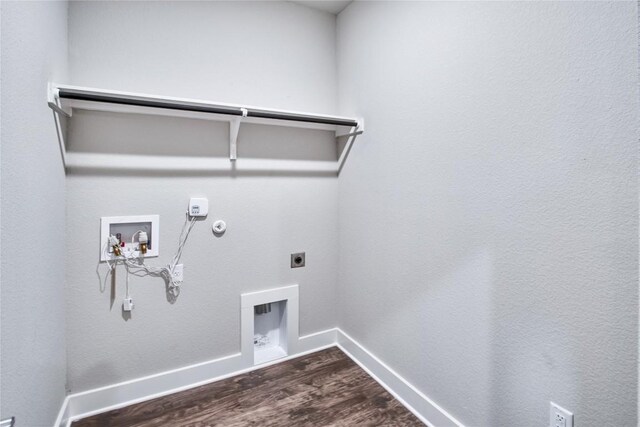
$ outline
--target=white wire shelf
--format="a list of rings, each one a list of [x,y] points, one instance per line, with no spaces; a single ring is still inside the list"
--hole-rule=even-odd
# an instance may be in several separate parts
[[[334,131],[337,138],[346,138],[347,140],[337,162],[322,162],[314,167],[312,162],[273,161],[261,167],[250,158],[231,166],[236,170],[265,171],[274,166],[289,168],[300,171],[307,169],[339,173],[356,137],[363,133],[363,120],[355,118],[246,106],[183,98],[170,97],[73,86],[50,83],[48,89],[48,103],[54,113],[62,157],[66,169],[99,168],[137,169],[140,162],[128,161],[127,156],[112,154],[91,155],[67,152],[64,135],[61,124],[61,116],[72,118],[74,109],[108,112],[155,115],[227,122],[229,126],[229,161],[236,163],[238,134],[241,123],[282,126],[298,128]],[[169,163],[158,158],[158,162],[153,162],[146,168],[166,170],[229,170],[229,163],[223,165],[219,161],[213,162],[195,158],[187,158],[178,164],[174,162]]]

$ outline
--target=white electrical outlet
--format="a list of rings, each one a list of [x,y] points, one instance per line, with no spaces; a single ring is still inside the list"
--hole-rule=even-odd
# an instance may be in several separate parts
[[[550,427],[573,427],[573,414],[567,410],[556,404],[550,401]]]
[[[128,298],[124,298],[123,303],[123,310],[129,312],[134,308],[134,304],[131,297],[126,297]]]
[[[172,271],[173,279],[176,282],[182,282],[184,279],[184,265],[182,264],[177,264]]]

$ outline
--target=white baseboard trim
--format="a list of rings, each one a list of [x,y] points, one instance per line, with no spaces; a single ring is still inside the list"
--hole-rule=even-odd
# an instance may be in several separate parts
[[[331,329],[314,333],[300,337],[298,341],[296,354],[306,354],[318,351],[330,347],[335,346],[337,342],[338,329],[336,328]]]
[[[368,350],[344,332],[338,328],[337,333],[337,346],[363,369],[424,423],[432,427],[449,426],[465,427],[464,425],[407,381]]]
[[[422,421],[429,426],[464,426],[429,398],[413,386],[360,344],[338,328],[335,328],[300,337],[297,343],[295,354],[260,365],[247,366],[240,353],[234,354],[213,360],[78,393],[70,394],[64,401],[57,418],[54,427],[69,427],[72,421],[181,391],[227,378],[325,349],[336,345]]]
[[[53,427],[66,427],[69,422],[71,416],[69,410],[70,410],[69,401],[69,396],[66,396],[64,400]]]

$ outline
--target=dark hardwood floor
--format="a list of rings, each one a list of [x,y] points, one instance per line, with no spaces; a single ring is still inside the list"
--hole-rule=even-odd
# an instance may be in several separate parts
[[[72,427],[126,427],[177,426],[181,427],[230,426],[343,426],[363,425],[378,426],[422,426],[421,422],[339,349],[335,347],[322,351],[206,385],[86,418],[73,422]]]

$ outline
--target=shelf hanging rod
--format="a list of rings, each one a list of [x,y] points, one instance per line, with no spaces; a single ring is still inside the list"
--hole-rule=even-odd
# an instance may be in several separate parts
[[[116,104],[167,109],[209,113],[239,116],[243,115],[242,108],[238,108],[223,106],[210,106],[198,105],[181,102],[165,100],[144,99],[106,94],[84,93],[77,91],[64,88],[59,88],[58,93],[59,98],[68,99]]]
[[[248,109],[247,117],[251,117],[282,120],[323,124],[340,126],[353,127],[358,126],[358,122],[354,120],[335,118],[330,118],[319,116],[304,115],[298,114],[285,113],[263,110],[256,110]]]
[[[240,116],[279,120],[312,123],[351,127],[358,127],[358,121],[349,119],[289,113],[260,109],[244,108],[211,104],[205,105],[179,101],[155,99],[90,92],[60,87],[58,91],[58,98],[68,99],[126,105],[208,113],[236,116]]]

